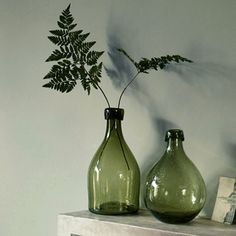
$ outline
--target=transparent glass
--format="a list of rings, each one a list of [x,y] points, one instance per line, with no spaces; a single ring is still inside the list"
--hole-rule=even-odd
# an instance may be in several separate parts
[[[105,111],[105,117],[107,120],[107,124],[105,138],[95,154],[90,164],[88,175],[89,210],[94,213],[101,214],[111,214],[109,215],[121,214],[134,213],[138,211],[139,205],[140,177],[140,173],[138,165],[122,134],[121,121],[123,119],[124,111],[123,109],[111,108],[107,108]]]
[[[154,216],[160,220],[167,223],[186,223],[196,217],[203,207],[206,199],[206,189],[204,181],[200,173],[196,167],[186,155],[183,148],[182,141],[184,140],[183,131],[175,129],[176,130],[169,130],[166,136],[167,148],[164,154],[158,162],[154,166],[149,173],[146,180],[145,193],[145,203],[147,208],[150,209]]]

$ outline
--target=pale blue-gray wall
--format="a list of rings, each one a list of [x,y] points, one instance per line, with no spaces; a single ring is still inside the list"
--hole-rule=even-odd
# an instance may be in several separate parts
[[[93,0],[72,0],[72,12],[80,27],[91,34],[91,40],[97,40],[96,49],[109,51],[111,55],[105,54],[103,60],[111,78],[104,72],[101,84],[115,107],[122,85],[119,81],[126,81],[133,72],[133,67],[121,56],[114,51],[114,47],[121,47],[127,50],[134,58],[158,56],[169,54],[178,54],[193,59],[195,64],[169,67],[167,71],[154,72],[140,77],[124,96],[122,104],[126,111],[123,126],[125,137],[135,155],[144,176],[154,162],[158,160],[165,147],[163,136],[167,128],[177,127],[184,130],[186,139],[185,144],[186,152],[202,173],[208,188],[208,199],[202,214],[210,217],[214,203],[218,179],[220,175],[236,177],[236,33],[236,0],[230,0],[125,0]],[[87,208],[86,176],[89,163],[105,132],[105,122],[103,118],[103,110],[106,105],[101,95],[94,90],[89,98],[80,86],[67,95],[42,88],[43,78],[52,64],[43,62],[54,48],[47,39],[48,31],[56,27],[56,22],[61,11],[67,7],[69,1],[1,0],[0,20],[0,133],[0,235],[9,236],[29,236],[56,235],[56,218],[58,213],[82,210]]]

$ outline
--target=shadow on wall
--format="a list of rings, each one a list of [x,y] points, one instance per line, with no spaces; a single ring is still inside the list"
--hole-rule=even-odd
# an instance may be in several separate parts
[[[124,55],[123,55],[116,49],[123,48],[122,44],[120,40],[116,35],[117,34],[109,34],[108,37],[108,54],[112,64],[112,67],[105,67],[105,70],[107,74],[111,80],[114,86],[118,89],[123,89],[134,75],[131,64]],[[131,86],[137,86],[137,83],[135,83]]]
[[[236,68],[212,62],[204,62],[199,54],[199,48],[192,48],[190,59],[196,58],[194,64],[182,64],[181,66],[169,65],[166,69],[167,72],[171,72],[177,74],[181,80],[193,87],[201,93],[214,98],[215,94],[218,97],[223,96],[222,89],[222,84],[226,84],[230,88],[233,82],[236,86]],[[137,100],[146,107],[149,112],[151,121],[153,124],[153,129],[156,134],[156,142],[162,145],[154,148],[154,149],[149,156],[144,157],[146,163],[142,163],[141,170],[142,181],[141,186],[141,199],[143,199],[143,189],[146,175],[154,164],[158,161],[157,157],[161,157],[163,155],[165,148],[164,138],[166,130],[173,128],[181,128],[179,125],[162,117],[155,100],[155,97],[151,96],[145,88],[139,87],[136,80],[129,92],[129,93],[136,97]],[[113,84],[116,88],[121,90],[130,80],[134,76],[134,72],[131,63],[115,49],[120,48],[124,48],[122,41],[119,37],[122,34],[118,34],[116,30],[109,30],[107,33],[108,36],[109,56],[112,63],[112,68],[105,67],[107,73]],[[214,206],[217,190],[219,176],[228,176],[227,168],[223,169],[219,165],[219,171],[216,173],[207,173],[208,178],[207,178],[206,182],[208,193],[207,201],[203,211],[207,216],[211,216]],[[228,154],[227,159],[233,159],[236,167],[236,144],[232,144],[224,147]],[[111,26],[110,29],[114,29]],[[197,57],[195,57],[195,51]],[[229,160],[230,163],[233,160]]]
[[[225,146],[225,150],[227,150],[227,153],[230,159],[231,164],[236,167],[236,143],[228,142],[227,142],[223,145]],[[236,176],[236,173],[235,174]]]
[[[184,64],[180,66],[170,65],[168,66],[167,71],[172,72],[178,74],[179,78],[183,80],[186,83],[194,87],[204,94],[211,96],[217,95],[224,96],[224,94],[222,91],[222,85],[229,84],[233,83],[234,86],[236,86],[236,70],[235,66],[226,64],[225,60],[218,60],[222,57],[221,52],[209,49],[195,43],[191,47],[188,54],[190,59],[194,61],[192,64]],[[206,55],[211,55],[211,58],[207,57],[207,62],[206,59]]]

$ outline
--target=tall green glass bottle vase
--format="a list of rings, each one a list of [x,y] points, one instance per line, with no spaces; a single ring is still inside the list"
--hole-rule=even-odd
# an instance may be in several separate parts
[[[140,171],[137,163],[131,151],[125,141],[122,132],[121,122],[124,116],[124,110],[117,108],[108,108],[104,111],[107,122],[105,137],[102,143],[95,154],[90,164],[88,175],[88,188],[89,210],[94,213],[112,215],[134,213],[138,211],[139,205],[140,175]]]
[[[167,141],[167,148],[164,154],[154,167],[151,170],[147,176],[145,190],[145,202],[146,206],[153,214],[158,219],[167,223],[186,223],[196,217],[203,207],[206,199],[206,189],[204,181],[200,173],[193,163],[186,155],[183,148],[182,142],[184,139],[183,131],[178,129],[175,129],[167,131],[165,140]]]

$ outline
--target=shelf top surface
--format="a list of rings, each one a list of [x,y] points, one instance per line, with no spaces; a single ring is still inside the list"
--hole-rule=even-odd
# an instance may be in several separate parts
[[[61,213],[59,217],[73,218],[71,219],[75,220],[86,219],[89,221],[104,222],[129,226],[150,229],[159,231],[174,232],[178,234],[189,235],[198,235],[211,236],[215,235],[230,236],[236,236],[236,225],[227,225],[220,223],[215,222],[208,219],[201,218],[197,218],[190,222],[185,224],[169,224],[163,223],[156,219],[149,211],[145,210],[140,210],[137,214],[131,215],[119,215],[115,216],[101,215],[95,214],[88,211],[82,211],[70,213],[62,214]]]

